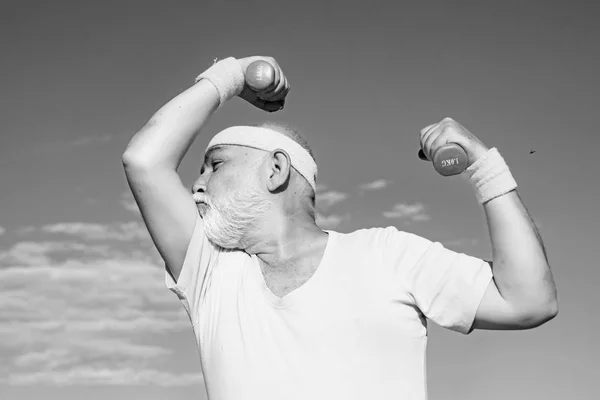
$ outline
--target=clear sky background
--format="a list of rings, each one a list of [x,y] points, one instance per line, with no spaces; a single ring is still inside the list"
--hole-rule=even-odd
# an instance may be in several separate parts
[[[185,184],[191,187],[210,136],[227,126],[270,119],[290,123],[304,132],[319,162],[319,220],[323,227],[346,232],[365,227],[394,225],[480,258],[491,254],[484,214],[469,184],[461,177],[444,178],[436,174],[431,165],[417,158],[419,129],[448,116],[456,119],[491,147],[497,147],[512,169],[524,201],[540,227],[559,289],[560,312],[557,318],[536,330],[516,332],[477,332],[465,336],[431,325],[428,353],[430,399],[590,399],[598,397],[599,328],[597,283],[600,279],[597,253],[600,234],[598,130],[600,51],[599,5],[592,1],[499,1],[489,2],[317,1],[54,1],[4,0],[0,20],[0,389],[0,399],[205,399],[199,359],[189,321],[175,295],[165,288],[163,270],[128,191],[120,158],[130,138],[162,104],[189,86],[215,57],[265,55],[277,58],[292,84],[285,110],[269,115],[236,98],[213,117],[179,169]]]

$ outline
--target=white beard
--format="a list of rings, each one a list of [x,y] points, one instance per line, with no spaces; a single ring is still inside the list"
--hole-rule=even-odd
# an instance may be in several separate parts
[[[206,200],[208,207],[202,216],[204,223],[204,228],[207,238],[214,244],[225,249],[244,249],[246,236],[259,217],[272,207],[272,202],[265,194],[255,187],[244,187],[216,197],[212,199],[207,198]]]

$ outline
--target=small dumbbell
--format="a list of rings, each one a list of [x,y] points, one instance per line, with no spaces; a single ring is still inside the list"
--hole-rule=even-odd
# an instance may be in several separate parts
[[[250,88],[256,91],[260,91],[265,89],[272,85],[275,78],[275,71],[273,66],[269,62],[261,60],[257,60],[259,61],[252,62],[247,68],[245,75],[246,82]]]
[[[455,143],[449,143],[437,149],[432,156],[432,160],[434,168],[438,173],[444,176],[448,176],[457,175],[463,172],[467,168],[468,162],[468,157],[463,147]],[[419,150],[419,159],[428,160],[422,150]]]

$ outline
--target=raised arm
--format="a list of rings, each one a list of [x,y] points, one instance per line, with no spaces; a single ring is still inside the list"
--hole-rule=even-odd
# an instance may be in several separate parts
[[[556,289],[542,240],[531,217],[516,190],[516,184],[506,165],[496,149],[489,150],[485,145],[456,121],[446,118],[440,122],[427,127],[421,131],[421,147],[430,160],[436,149],[447,143],[458,143],[466,150],[471,166],[467,171],[470,181],[475,185],[479,200],[482,204],[487,218],[493,253],[492,271],[493,279],[484,295],[476,314],[472,329],[509,330],[531,329],[538,326],[554,318],[558,311],[558,306]]]
[[[160,254],[174,278],[178,279],[187,248],[195,227],[198,211],[189,189],[185,188],[177,172],[179,166],[184,156],[199,133],[210,117],[225,101],[235,96],[239,96],[259,108],[268,111],[276,111],[282,108],[283,100],[289,87],[275,60],[271,58],[259,57],[249,57],[238,60],[229,58],[208,69],[219,79],[201,79],[195,84],[172,99],[157,111],[143,127],[134,135],[123,154],[122,160],[127,180],[151,237]],[[249,64],[259,59],[266,60],[276,67],[276,80],[273,86],[259,93],[252,91],[245,85],[244,74]]]

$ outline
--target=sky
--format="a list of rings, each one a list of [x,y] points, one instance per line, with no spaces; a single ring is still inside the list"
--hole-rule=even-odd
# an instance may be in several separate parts
[[[163,264],[154,249],[127,186],[120,158],[130,138],[161,105],[193,84],[194,78],[217,58],[270,55],[280,63],[292,86],[283,111],[269,115],[236,98],[215,114],[188,153],[179,170],[184,184],[191,186],[201,164],[204,149],[213,134],[230,125],[274,120],[297,126],[312,147],[319,165],[318,222],[322,227],[343,232],[374,226],[393,226],[439,242],[454,250],[483,258],[492,255],[483,211],[465,177],[442,177],[417,156],[420,129],[445,117],[454,118],[505,158],[519,186],[518,192],[540,228],[558,288],[560,313],[554,320],[534,330],[511,332],[476,331],[466,337],[431,324],[427,357],[430,400],[597,398],[598,347],[597,284],[600,278],[596,252],[600,235],[598,129],[600,50],[599,6],[593,1],[366,2],[305,0],[301,1],[54,1],[4,0],[0,20],[0,300],[0,399],[34,399],[206,399],[198,353],[188,318],[176,297],[164,285]]]

